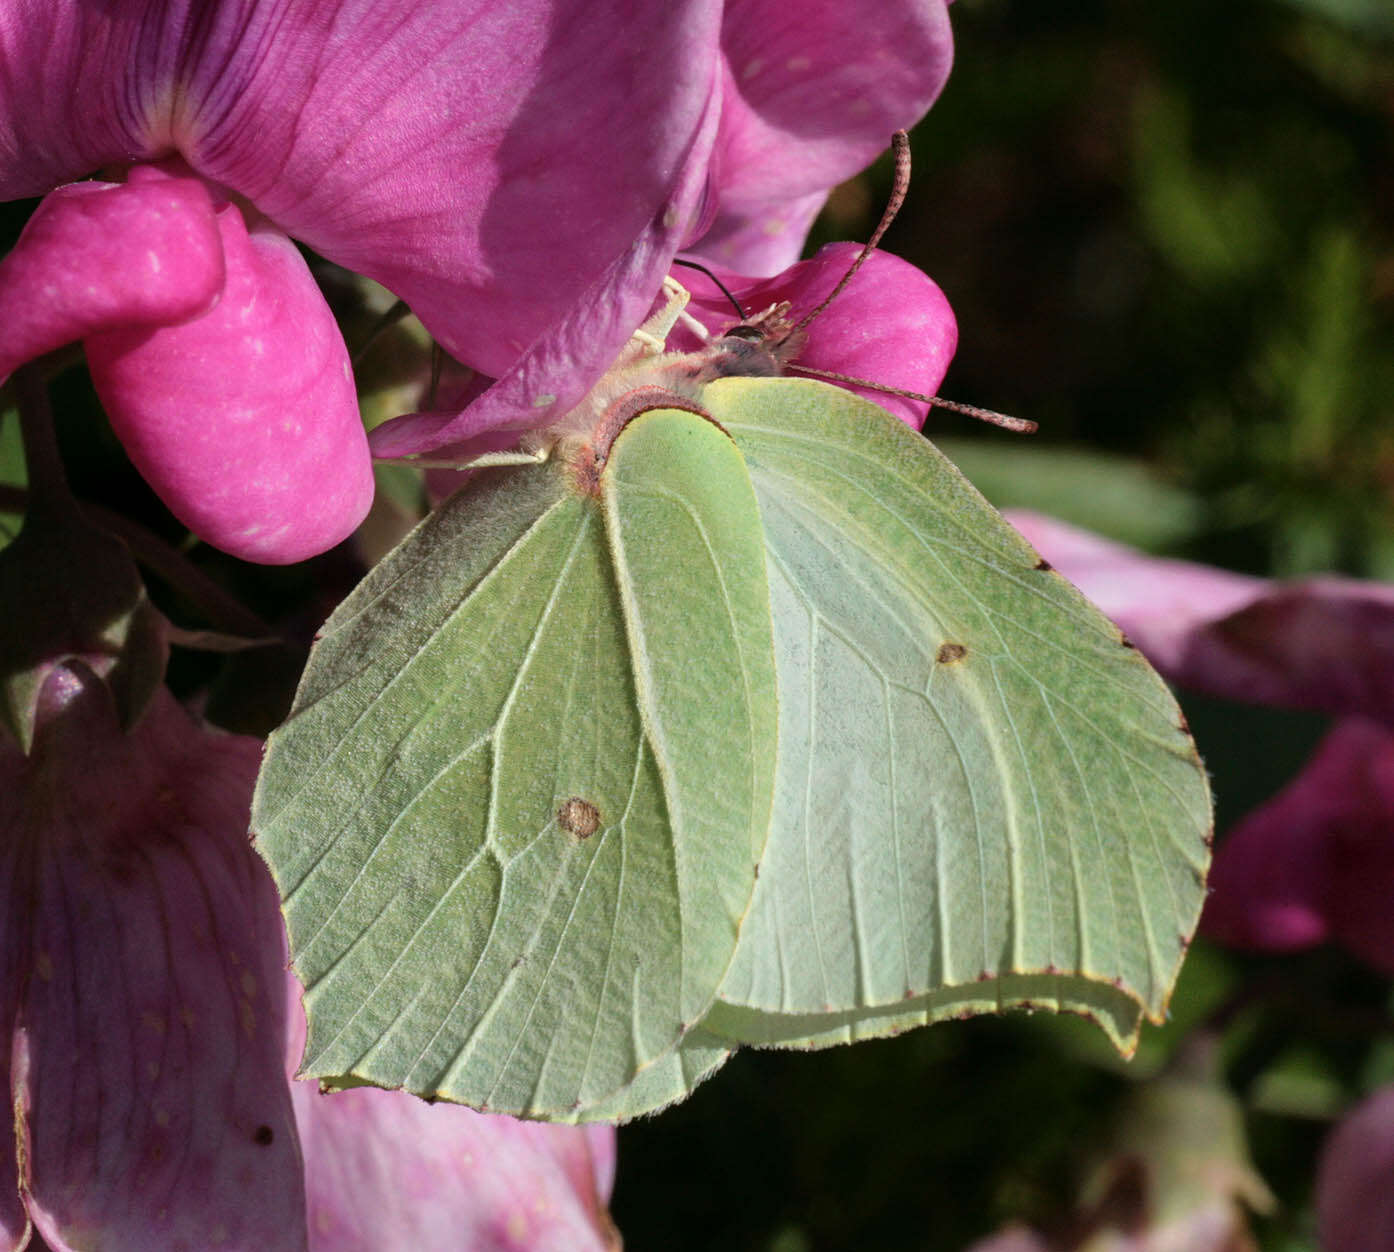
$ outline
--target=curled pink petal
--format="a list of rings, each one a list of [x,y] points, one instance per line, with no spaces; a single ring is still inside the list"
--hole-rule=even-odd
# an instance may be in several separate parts
[[[1394,586],[1333,577],[1278,583],[1183,561],[1153,557],[1042,515],[1014,509],[1006,516],[1045,557],[1116,621],[1167,677],[1198,690],[1248,702],[1366,716],[1394,724]]]
[[[947,300],[937,285],[917,268],[891,254],[875,250],[847,286],[808,326],[806,340],[794,363],[925,394],[934,394],[945,375],[957,344],[957,325]],[[862,249],[858,244],[838,243],[825,246],[810,260],[798,263],[771,279],[755,280],[723,273],[723,279],[751,316],[778,302],[789,301],[794,322],[815,308],[831,293]],[[697,271],[679,267],[673,275],[694,294],[689,310],[715,334],[737,320],[729,303],[710,280]],[[852,390],[877,403],[917,430],[925,420],[925,404],[853,385]],[[697,340],[680,332],[673,339],[680,346],[695,347]]]
[[[1316,1203],[1319,1240],[1323,1252],[1387,1252],[1394,1227],[1394,1189],[1389,1186],[1394,1172],[1394,1087],[1383,1087],[1360,1104],[1336,1127],[1323,1146],[1316,1182]]]
[[[1268,802],[1245,817],[1220,845],[1210,877],[1211,892],[1202,921],[1203,932],[1224,943],[1257,950],[1290,951],[1334,938],[1374,967],[1394,975],[1394,831],[1394,733],[1374,722],[1352,717],[1337,724],[1296,779]]]
[[[157,183],[118,185],[92,182],[71,184],[47,195],[29,220],[15,248],[0,261],[0,305],[6,312],[0,327],[0,382],[25,361],[114,326],[148,326],[180,322],[206,311],[218,298],[224,282],[223,253],[211,200],[203,184],[191,178],[166,178]]]
[[[94,334],[85,342],[93,379],[113,425],[135,464],[176,515],[207,542],[245,559],[269,563],[295,562],[327,549],[351,533],[372,503],[373,477],[347,353],[334,319],[293,243],[264,223],[248,231],[237,207],[225,203],[216,214],[228,273],[223,297],[210,313],[181,325],[150,329],[126,328]]]
[[[721,34],[724,79],[722,121],[713,156],[712,182],[719,213],[694,250],[719,263],[748,273],[773,274],[796,261],[809,223],[830,188],[861,170],[886,148],[894,131],[909,128],[924,115],[944,85],[952,62],[952,39],[945,0],[890,0],[868,7],[825,0],[791,6],[781,0],[727,0]]]
[[[106,1252],[244,1247],[294,1250],[305,1246],[304,1201],[292,1108],[284,1075],[283,976],[276,947],[264,939],[280,929],[279,908],[269,877],[245,840],[246,812],[260,753],[256,741],[201,731],[162,690],[135,732],[122,735],[103,684],[78,665],[56,672],[44,687],[40,739],[31,757],[0,750],[0,832],[6,852],[5,969],[17,1128],[25,1163],[21,1187],[36,1229],[55,1252],[101,1247]]]

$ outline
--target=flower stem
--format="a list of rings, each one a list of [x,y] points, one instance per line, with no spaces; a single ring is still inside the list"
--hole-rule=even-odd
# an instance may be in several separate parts
[[[30,507],[57,510],[75,504],[57,442],[46,383],[42,372],[35,365],[25,365],[15,372],[11,382],[19,416],[26,463]]]

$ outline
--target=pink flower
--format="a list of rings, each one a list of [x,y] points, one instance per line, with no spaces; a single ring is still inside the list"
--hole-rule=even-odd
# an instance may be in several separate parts
[[[893,0],[877,5],[848,5],[838,0],[818,0],[792,9],[780,0],[728,0],[724,7],[708,125],[682,178],[682,204],[701,204],[694,217],[644,252],[646,268],[615,278],[611,291],[623,288],[632,298],[618,317],[598,293],[581,299],[505,372],[466,356],[461,358],[495,380],[460,411],[414,414],[377,427],[370,438],[375,455],[397,457],[431,453],[445,458],[514,445],[521,433],[554,423],[575,407],[609,367],[654,300],[661,276],[681,247],[753,273],[782,270],[796,259],[810,223],[833,185],[851,176],[887,147],[893,130],[910,126],[926,111],[943,85],[951,61],[952,45],[945,0]],[[686,286],[693,271],[677,274]]]
[[[1119,624],[1167,677],[1185,686],[1233,700],[1334,713],[1341,717],[1295,780],[1265,804],[1244,817],[1225,838],[1215,858],[1202,930],[1220,941],[1255,950],[1290,951],[1334,939],[1382,971],[1394,969],[1394,732],[1394,586],[1328,577],[1281,583],[1143,554],[1046,517],[1017,511],[1009,518],[1048,559]]]
[[[49,194],[0,274],[0,377],[31,357],[78,338],[86,343],[97,389],[133,459],[177,515],[211,542],[252,560],[291,561],[321,550],[353,530],[371,499],[371,475],[344,344],[290,237],[394,290],[453,354],[488,375],[543,379],[578,336],[612,353],[642,317],[677,245],[696,221],[715,124],[720,4],[708,0],[634,6],[617,0],[435,0],[404,7],[359,0],[0,0],[0,198]],[[100,167],[109,182],[64,186]]]
[[[1346,1116],[1328,1138],[1322,1150],[1315,1187],[1320,1245],[1324,1252],[1387,1252],[1394,1229],[1394,1189],[1389,1186],[1394,1172],[1394,1087],[1386,1086],[1373,1094]]]
[[[343,1252],[350,1249],[602,1249],[614,1235],[603,1207],[613,1173],[613,1132],[532,1126],[379,1091],[327,1096],[287,1078],[287,1021],[301,1032],[297,988],[284,972],[284,934],[274,885],[245,835],[260,744],[202,729],[162,689],[134,732],[121,733],[107,689],[80,661],[55,669],[44,683],[34,752],[0,747],[0,888],[4,894],[0,1012],[10,1043],[0,1053],[16,1122],[0,1139],[0,1250],[25,1248],[31,1227],[55,1252],[97,1247],[114,1252],[225,1247]]]

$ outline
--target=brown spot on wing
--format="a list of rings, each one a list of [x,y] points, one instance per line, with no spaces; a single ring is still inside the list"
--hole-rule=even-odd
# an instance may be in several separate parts
[[[597,806],[582,798],[573,796],[564,801],[558,809],[556,816],[558,825],[568,833],[579,839],[585,839],[594,834],[600,825],[600,814]]]

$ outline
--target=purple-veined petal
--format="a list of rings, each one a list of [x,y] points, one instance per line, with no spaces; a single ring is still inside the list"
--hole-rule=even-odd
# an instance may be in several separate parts
[[[284,1064],[283,974],[279,958],[280,909],[269,876],[246,842],[246,816],[260,751],[256,741],[203,731],[162,690],[135,731],[121,735],[105,687],[77,663],[46,683],[39,741],[31,757],[0,751],[0,815],[7,851],[6,977],[23,972],[12,1023],[13,1097],[25,1162],[23,1188],[36,1229],[54,1251],[200,1252],[211,1247],[301,1250],[305,1241],[302,1172]]]
[[[6,312],[0,327],[0,382],[26,361],[114,325],[142,327],[181,322],[206,311],[218,298],[224,283],[223,251],[209,193],[195,178],[169,178],[125,186],[93,182],[72,184],[49,193],[29,220],[15,248],[0,261],[0,305]]]
[[[288,234],[401,295],[454,356],[495,377],[604,278],[673,200],[674,175],[692,148],[717,81],[718,0],[680,0],[636,6],[623,0],[431,0],[406,6],[354,0],[2,0],[0,18],[0,198],[33,195],[102,167],[180,155],[198,175],[239,195]]]
[[[394,1246],[419,1252],[603,1252],[621,1245],[606,1208],[616,1168],[614,1128],[546,1125],[442,1103],[430,1104],[408,1093],[364,1087],[322,1094],[313,1081],[292,1081],[292,1095],[304,1157],[311,1252],[373,1252]],[[289,1021],[288,1068],[293,1073],[304,1046],[304,1018],[299,982],[286,975]]]
[[[1383,1087],[1357,1106],[1334,1130],[1323,1147],[1316,1181],[1316,1201],[1320,1246],[1324,1252],[1387,1252],[1394,1227],[1394,1191],[1389,1182],[1394,1173],[1394,1087]]]
[[[957,326],[943,291],[923,272],[892,254],[874,251],[848,285],[806,328],[806,340],[794,360],[797,364],[932,395],[944,377],[957,345]],[[749,279],[717,271],[751,316],[782,300],[792,304],[791,318],[796,322],[831,293],[862,249],[859,244],[837,243],[825,246],[816,255],[769,279]],[[714,334],[738,320],[726,299],[709,279],[698,271],[678,267],[673,275],[693,293],[688,310]],[[865,388],[850,387],[916,429],[925,421],[925,404]],[[696,338],[680,329],[672,338],[676,347],[697,347]]]
[[[1184,561],[1153,557],[1039,514],[1013,509],[1006,516],[1062,574],[1116,621],[1166,677],[1198,690],[1247,702],[1372,717],[1394,727],[1394,586],[1331,576],[1278,583]]]
[[[774,274],[797,260],[808,226],[829,189],[869,164],[888,145],[893,131],[908,128],[922,117],[942,89],[952,62],[952,38],[945,0],[888,0],[876,5],[851,5],[835,0],[790,5],[780,0],[727,0],[721,31],[724,76],[722,120],[712,163],[712,186],[718,216],[694,248],[703,256],[743,273]]]
[[[1265,804],[1247,815],[1222,842],[1210,874],[1211,893],[1201,922],[1208,936],[1237,947],[1273,951],[1297,950],[1332,938],[1375,967],[1394,975],[1394,783],[1394,734],[1380,724],[1352,717],[1336,724],[1295,780]]]
[[[216,213],[228,272],[222,299],[206,315],[174,327],[113,329],[88,337],[85,345],[94,382],[115,429],[137,467],[180,520],[207,541],[244,559],[273,563],[297,561],[325,550],[351,533],[371,505],[373,479],[347,352],[331,313],[292,241],[265,223],[248,230],[236,205],[223,204]]]

